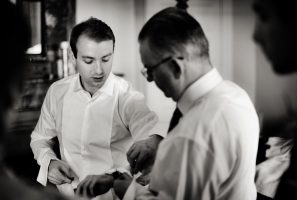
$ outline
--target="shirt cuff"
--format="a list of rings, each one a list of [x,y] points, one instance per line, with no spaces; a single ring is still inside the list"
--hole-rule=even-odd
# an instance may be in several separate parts
[[[44,186],[48,185],[47,184],[48,176],[48,169],[50,162],[53,158],[53,160],[58,160],[56,156],[54,154],[48,153],[49,154],[45,154],[44,157],[40,163],[40,169],[38,174],[37,181],[38,182]]]
[[[163,125],[161,124],[163,123],[158,122],[154,127],[154,128],[149,131],[149,136],[156,135],[158,135],[164,138],[167,136],[167,129],[165,128],[168,128]]]
[[[136,182],[136,177],[134,177],[131,183],[126,191],[126,193],[124,195],[123,200],[137,199],[137,197],[141,196],[146,193],[148,193],[148,191],[147,187],[141,185]]]
[[[115,168],[107,170],[105,173],[106,174],[112,174],[117,171],[121,173],[126,173],[130,175],[131,176],[132,176],[130,170],[130,166],[128,165],[125,167]]]

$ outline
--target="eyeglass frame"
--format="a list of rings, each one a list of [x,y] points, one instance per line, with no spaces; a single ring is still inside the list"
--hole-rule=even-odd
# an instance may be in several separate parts
[[[156,64],[152,66],[148,67],[149,66],[144,65],[144,68],[141,69],[141,73],[149,82],[153,81],[153,79],[152,75],[153,71],[157,69],[157,68],[163,64],[171,61],[175,59],[179,59],[182,60],[183,58],[184,57],[179,57],[169,56],[171,57],[166,57]]]

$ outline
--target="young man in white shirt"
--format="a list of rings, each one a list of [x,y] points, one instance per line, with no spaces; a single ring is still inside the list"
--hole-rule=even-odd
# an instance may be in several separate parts
[[[100,195],[97,199],[111,199],[116,198],[110,189],[113,184],[113,173],[117,171],[121,172],[126,171],[130,161],[133,172],[146,168],[147,163],[152,163],[158,144],[162,137],[158,135],[158,118],[145,104],[143,95],[133,89],[127,81],[112,74],[111,70],[115,43],[114,34],[108,25],[97,19],[91,18],[73,27],[71,35],[70,44],[76,63],[78,74],[59,80],[51,85],[44,100],[39,120],[31,136],[31,145],[35,158],[40,166],[40,172],[37,180],[44,185],[49,181],[58,186],[59,190],[66,193],[73,193],[74,189],[78,195],[91,198]],[[59,159],[53,150],[52,138],[58,137],[61,159]]]
[[[144,26],[139,34],[140,52],[142,61],[144,65],[143,73],[148,81],[154,81],[159,88],[164,92],[165,96],[170,97],[177,102],[177,108],[182,114],[177,125],[169,132],[167,137],[160,143],[154,165],[151,174],[151,181],[148,190],[134,183],[129,187],[125,198],[154,199],[221,200],[225,199],[232,200],[256,200],[256,190],[254,182],[255,169],[259,132],[259,121],[254,107],[246,92],[232,82],[223,80],[219,73],[211,64],[209,57],[209,49],[208,42],[200,25],[194,18],[185,11],[178,8],[167,8],[154,15]],[[119,196],[123,196],[122,188],[126,188],[130,180],[127,176],[115,181],[114,190]]]

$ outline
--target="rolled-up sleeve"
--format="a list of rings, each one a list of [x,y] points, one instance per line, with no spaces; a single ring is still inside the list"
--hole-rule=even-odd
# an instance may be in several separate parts
[[[41,109],[41,113],[39,119],[35,128],[31,135],[31,141],[30,145],[32,149],[34,156],[40,166],[39,175],[38,173],[37,181],[46,187],[47,181],[48,167],[51,159],[58,159],[56,155],[53,150],[53,142],[51,139],[57,136],[55,125],[55,121],[52,114],[51,105],[53,104],[52,99],[52,89],[50,88],[46,95],[46,96]]]

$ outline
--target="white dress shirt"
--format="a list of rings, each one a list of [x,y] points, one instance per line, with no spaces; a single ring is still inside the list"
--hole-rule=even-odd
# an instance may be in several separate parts
[[[290,165],[291,150],[293,145],[293,139],[282,138],[278,137],[269,137],[266,145],[270,147],[266,150],[265,156],[267,159],[256,166],[256,173],[255,180],[256,184],[257,192],[265,196],[269,197],[273,199],[277,191],[278,186],[284,173],[286,172]]]
[[[123,79],[110,74],[105,84],[92,96],[82,88],[78,74],[77,74],[58,81],[51,85],[48,91],[43,104],[39,120],[31,136],[31,146],[35,158],[40,166],[39,174],[37,179],[41,184],[46,185],[47,181],[48,166],[51,159],[58,159],[52,148],[52,143],[51,139],[57,136],[59,144],[61,159],[67,162],[78,177],[78,181],[82,181],[87,175],[100,174],[122,169],[129,165],[126,157],[126,153],[133,142],[139,140],[144,139],[153,134],[162,133],[158,124],[158,118],[145,104],[143,95],[131,88],[130,84]]]
[[[259,123],[257,115],[253,105],[246,92],[232,82],[227,81],[223,81],[216,69],[213,69],[191,85],[184,93],[177,105],[183,115],[178,124],[159,145],[158,151],[151,175],[150,190],[158,192],[158,196],[155,196],[146,189],[134,185],[136,199],[173,199],[180,200],[184,199],[189,200],[256,200],[256,190],[254,182],[255,171],[259,132]],[[129,200],[128,194],[125,198]]]

